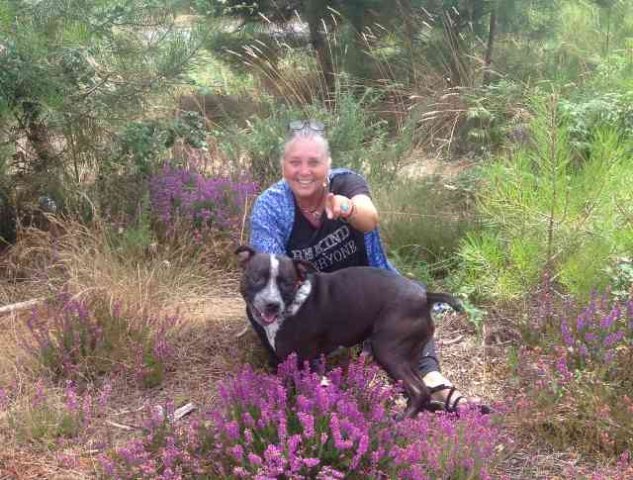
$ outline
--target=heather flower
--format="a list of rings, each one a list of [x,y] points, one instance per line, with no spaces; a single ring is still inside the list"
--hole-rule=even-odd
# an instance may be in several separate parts
[[[153,214],[174,234],[175,219],[182,219],[193,227],[195,235],[201,243],[203,233],[234,234],[240,223],[247,198],[254,195],[258,186],[244,177],[236,180],[225,177],[207,178],[202,174],[193,169],[178,169],[165,164],[163,169],[150,179],[150,201]]]
[[[171,357],[172,349],[167,340],[167,333],[176,320],[172,318],[161,319],[149,318],[128,318],[122,314],[120,306],[111,310],[106,303],[97,301],[89,304],[83,300],[71,298],[66,291],[61,291],[55,298],[39,309],[34,309],[27,323],[31,337],[36,342],[24,342],[24,348],[50,371],[56,379],[69,380],[79,384],[109,372],[116,371],[131,363],[127,361],[135,357],[139,365],[129,365],[143,379],[149,372],[155,381]],[[99,401],[104,403],[112,388],[106,386]],[[69,402],[72,402],[72,392],[68,392]]]
[[[292,478],[334,479],[339,478],[428,478],[444,478],[483,477],[487,465],[494,457],[494,447],[500,438],[496,428],[473,413],[460,418],[422,413],[415,419],[399,422],[394,420],[395,401],[387,392],[395,392],[380,375],[377,366],[352,362],[347,369],[337,368],[326,374],[330,384],[323,386],[321,373],[298,368],[295,357],[281,365],[276,375],[257,373],[247,366],[218,385],[219,401],[216,408],[202,413],[185,428],[156,418],[145,427],[150,432],[145,439],[118,450],[115,455],[116,465],[102,461],[104,470],[108,475],[128,479],[166,478],[165,472],[187,478],[202,476],[261,479]],[[374,400],[381,405],[378,410],[371,405]]]
[[[98,405],[101,409],[105,408],[109,401],[110,397],[112,393],[112,385],[109,381],[103,385],[103,386],[99,392],[98,399],[97,401]]]
[[[65,404],[67,409],[72,413],[77,412],[79,405],[77,394],[74,383],[70,380],[66,382],[65,399]]]
[[[631,327],[631,322],[633,311],[629,306],[631,302],[630,300],[625,307],[617,303],[610,306],[606,295],[599,296],[594,292],[589,303],[576,317],[575,322],[570,322],[566,319],[562,319],[560,324],[562,341],[567,348],[567,354],[564,356],[568,369],[585,369],[591,366],[609,376],[611,365],[617,357],[617,352],[624,347],[628,348],[633,331]],[[562,364],[564,358],[559,356],[557,368],[562,376],[568,376]],[[575,326],[574,330],[570,328],[570,324]]]

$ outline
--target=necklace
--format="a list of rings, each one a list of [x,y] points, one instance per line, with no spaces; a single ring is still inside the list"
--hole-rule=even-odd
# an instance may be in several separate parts
[[[323,210],[319,207],[313,208],[312,209],[308,208],[300,207],[301,211],[307,216],[311,216],[314,220],[320,220],[323,214]]]
[[[298,206],[301,211],[308,220],[312,222],[320,222],[322,216],[324,212],[324,203],[323,203],[325,195],[325,190],[324,194],[316,207],[305,207],[300,205],[298,201],[297,202]]]

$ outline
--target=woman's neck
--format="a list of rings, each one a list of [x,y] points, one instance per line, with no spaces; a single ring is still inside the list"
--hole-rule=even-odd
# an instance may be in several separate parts
[[[301,209],[308,210],[317,210],[324,206],[324,200],[326,196],[326,190],[324,189],[311,197],[303,198],[296,197],[297,203]]]

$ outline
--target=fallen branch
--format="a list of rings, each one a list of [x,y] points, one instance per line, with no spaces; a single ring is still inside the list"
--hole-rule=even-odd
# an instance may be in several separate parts
[[[193,403],[190,402],[184,405],[185,406],[180,407],[173,412],[173,416],[172,421],[176,421],[187,415],[193,411],[194,411],[196,407]]]
[[[439,342],[442,346],[443,346],[455,344],[460,342],[465,337],[462,335],[458,335],[458,336],[452,339],[442,341],[441,339]]]
[[[37,305],[43,301],[43,298],[38,298],[16,303],[7,305],[0,308],[0,315],[12,313],[32,307]]]
[[[138,427],[135,427],[118,423],[110,420],[105,420],[105,424],[106,423],[110,425],[123,430],[130,431],[135,429]]]
[[[247,319],[245,327],[238,333],[235,336],[235,338],[240,338],[244,336],[250,329],[250,323]]]

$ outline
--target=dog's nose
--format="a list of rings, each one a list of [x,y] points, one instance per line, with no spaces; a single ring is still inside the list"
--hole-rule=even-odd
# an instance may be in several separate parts
[[[280,309],[280,304],[275,302],[268,302],[270,303],[266,303],[265,308],[266,313],[273,314],[278,313]]]

